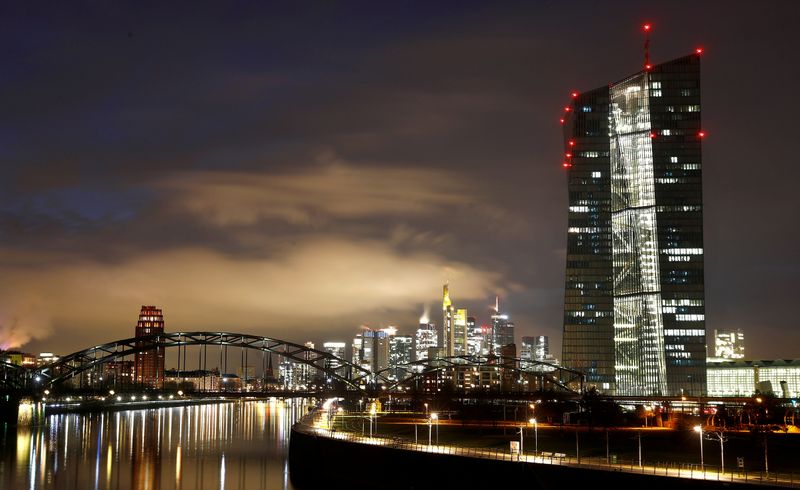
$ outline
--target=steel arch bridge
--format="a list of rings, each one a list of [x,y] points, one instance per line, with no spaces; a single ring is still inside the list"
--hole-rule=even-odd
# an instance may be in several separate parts
[[[0,388],[10,389],[13,390],[22,388],[29,370],[21,366],[14,364],[0,361]]]
[[[542,361],[490,355],[466,355],[439,358],[417,361],[392,368],[382,369],[374,374],[380,379],[385,380],[390,372],[403,371],[406,375],[402,379],[393,381],[387,389],[391,390],[438,372],[463,368],[497,368],[521,375],[536,376],[553,384],[568,392],[579,394],[583,394],[585,383],[585,376],[582,372]],[[574,384],[578,384],[578,389],[572,388]]]
[[[84,372],[101,366],[106,363],[139,353],[156,349],[178,348],[179,355],[184,346],[184,367],[186,363],[185,346],[218,346],[222,349],[231,347],[258,351],[282,356],[292,361],[310,366],[323,372],[329,377],[340,381],[353,388],[360,389],[366,379],[375,379],[370,371],[331,354],[294,343],[268,337],[237,333],[219,332],[175,332],[156,334],[119,340],[92,347],[64,356],[55,362],[32,371],[27,375],[28,379],[38,379],[42,386],[54,386],[74,378]],[[353,378],[340,375],[338,371],[344,370],[355,374]],[[338,366],[331,369],[327,366]]]

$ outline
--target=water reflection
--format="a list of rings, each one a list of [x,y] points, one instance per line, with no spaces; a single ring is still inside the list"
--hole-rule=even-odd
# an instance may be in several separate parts
[[[292,488],[287,473],[288,438],[291,424],[305,412],[308,400],[255,401],[94,414],[74,414],[49,416],[46,425],[39,427],[2,428],[0,443],[0,488],[48,489],[53,488],[119,489]]]

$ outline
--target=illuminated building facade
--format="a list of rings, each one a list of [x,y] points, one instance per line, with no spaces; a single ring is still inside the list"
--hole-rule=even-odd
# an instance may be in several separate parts
[[[714,356],[718,359],[743,359],[745,356],[744,335],[742,329],[714,329],[714,337],[715,341],[714,346],[715,352]]]
[[[164,347],[153,347],[134,354],[134,365],[135,383],[162,389],[164,381]],[[135,331],[135,338],[146,337],[164,332],[164,322],[162,310],[154,306],[142,305]],[[136,341],[136,348],[146,347],[151,344],[146,341]]]
[[[778,397],[787,398],[795,398],[800,397],[800,359],[756,360],[723,360],[709,361],[707,367],[708,396],[751,396],[757,391],[761,393],[771,393]]]
[[[700,100],[700,55],[695,53],[639,72],[617,83],[580,94],[574,93],[563,120],[565,131],[565,167],[568,173],[569,213],[565,294],[563,358],[564,365],[586,372],[589,385],[616,395],[674,395],[706,393],[706,344],[703,261]]]
[[[389,367],[393,370],[389,373],[391,378],[397,380],[404,379],[408,374],[408,369],[400,369],[397,367],[407,365],[412,362],[414,353],[414,337],[409,335],[395,335],[389,336]]]
[[[4,351],[0,353],[0,360],[7,363],[25,367],[36,367],[37,358],[34,354],[17,351]]]
[[[346,346],[345,342],[324,342],[323,347],[324,351],[343,360],[345,359],[345,352]],[[346,368],[344,368],[342,362],[337,360],[326,360],[326,369],[333,370],[339,375],[343,377],[346,376]]]
[[[496,303],[494,308],[494,312],[491,316],[493,340],[493,349],[496,354],[505,346],[515,344],[515,327],[514,323],[510,321],[508,315],[500,313],[499,306],[499,298],[496,298]]]
[[[421,322],[415,336],[415,360],[423,360],[428,359],[428,353],[429,349],[438,347],[438,334],[434,324],[427,322]]]
[[[449,295],[449,284],[443,285],[443,315],[442,342],[440,346],[444,348],[445,356],[449,357],[463,355],[467,354],[467,319],[468,317],[466,309],[457,308],[453,305]]]
[[[468,317],[467,322],[468,335],[467,354],[470,355],[489,355],[491,344],[491,334],[492,330],[490,326],[484,325],[479,325],[474,317]]]
[[[103,376],[106,384],[110,386],[129,385],[133,383],[135,378],[135,366],[134,361],[126,360],[116,360],[104,363],[102,367]]]

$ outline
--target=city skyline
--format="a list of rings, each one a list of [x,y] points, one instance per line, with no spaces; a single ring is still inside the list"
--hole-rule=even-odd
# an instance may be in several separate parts
[[[436,313],[442,284],[449,280],[458,304],[483,322],[497,293],[515,322],[517,336],[547,335],[553,352],[561,352],[567,188],[560,157],[558,116],[570,94],[640,69],[642,51],[641,22],[653,21],[651,57],[658,64],[702,46],[706,49],[703,72],[706,272],[706,330],[742,329],[748,337],[748,358],[794,358],[800,337],[790,315],[791,289],[800,269],[793,247],[799,231],[787,226],[799,213],[790,191],[799,173],[785,142],[791,138],[795,99],[767,103],[762,93],[790,93],[794,85],[782,58],[799,44],[781,20],[796,6],[742,10],[724,3],[677,3],[659,11],[627,3],[573,7],[552,5],[470,4],[363,9],[343,6],[303,12],[273,7],[227,12],[200,3],[192,16],[177,8],[34,12],[17,6],[6,7],[11,27],[3,32],[5,87],[0,160],[5,176],[0,186],[0,335],[25,350],[67,352],[130,335],[135,310],[147,303],[163,308],[171,330],[225,329],[297,341],[349,340],[358,324],[399,325],[411,334],[424,307]],[[185,24],[175,31],[172,22],[180,16]],[[772,73],[767,87],[761,74]],[[211,26],[203,18],[221,19]]]

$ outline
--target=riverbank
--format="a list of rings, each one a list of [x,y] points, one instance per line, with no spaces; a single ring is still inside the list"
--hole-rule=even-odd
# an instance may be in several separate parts
[[[325,416],[314,419],[310,417],[292,427],[290,442],[290,473],[294,484],[300,488],[313,488],[323,485],[340,488],[353,485],[355,481],[388,488],[430,488],[436,486],[448,488],[458,485],[473,488],[482,485],[522,485],[537,489],[563,488],[563,485],[600,484],[632,486],[645,484],[649,488],[715,488],[723,485],[729,488],[752,488],[752,484],[778,486],[800,486],[792,473],[771,473],[738,471],[733,460],[733,470],[722,472],[712,466],[678,462],[622,460],[609,461],[606,457],[593,456],[586,434],[569,433],[572,446],[548,446],[546,450],[530,451],[536,442],[526,435],[523,455],[512,454],[509,443],[520,436],[508,438],[497,434],[478,435],[471,431],[439,429],[439,444],[436,443],[436,428],[432,427],[429,436],[427,424],[416,427],[418,443],[398,435],[399,429],[385,423],[372,426],[376,437],[365,436],[336,424],[328,425]],[[576,443],[583,437],[588,451],[576,458]],[[693,453],[692,449],[684,446],[671,447],[673,452]],[[662,430],[660,435],[668,435],[668,431]],[[659,447],[662,452],[671,448]]]

